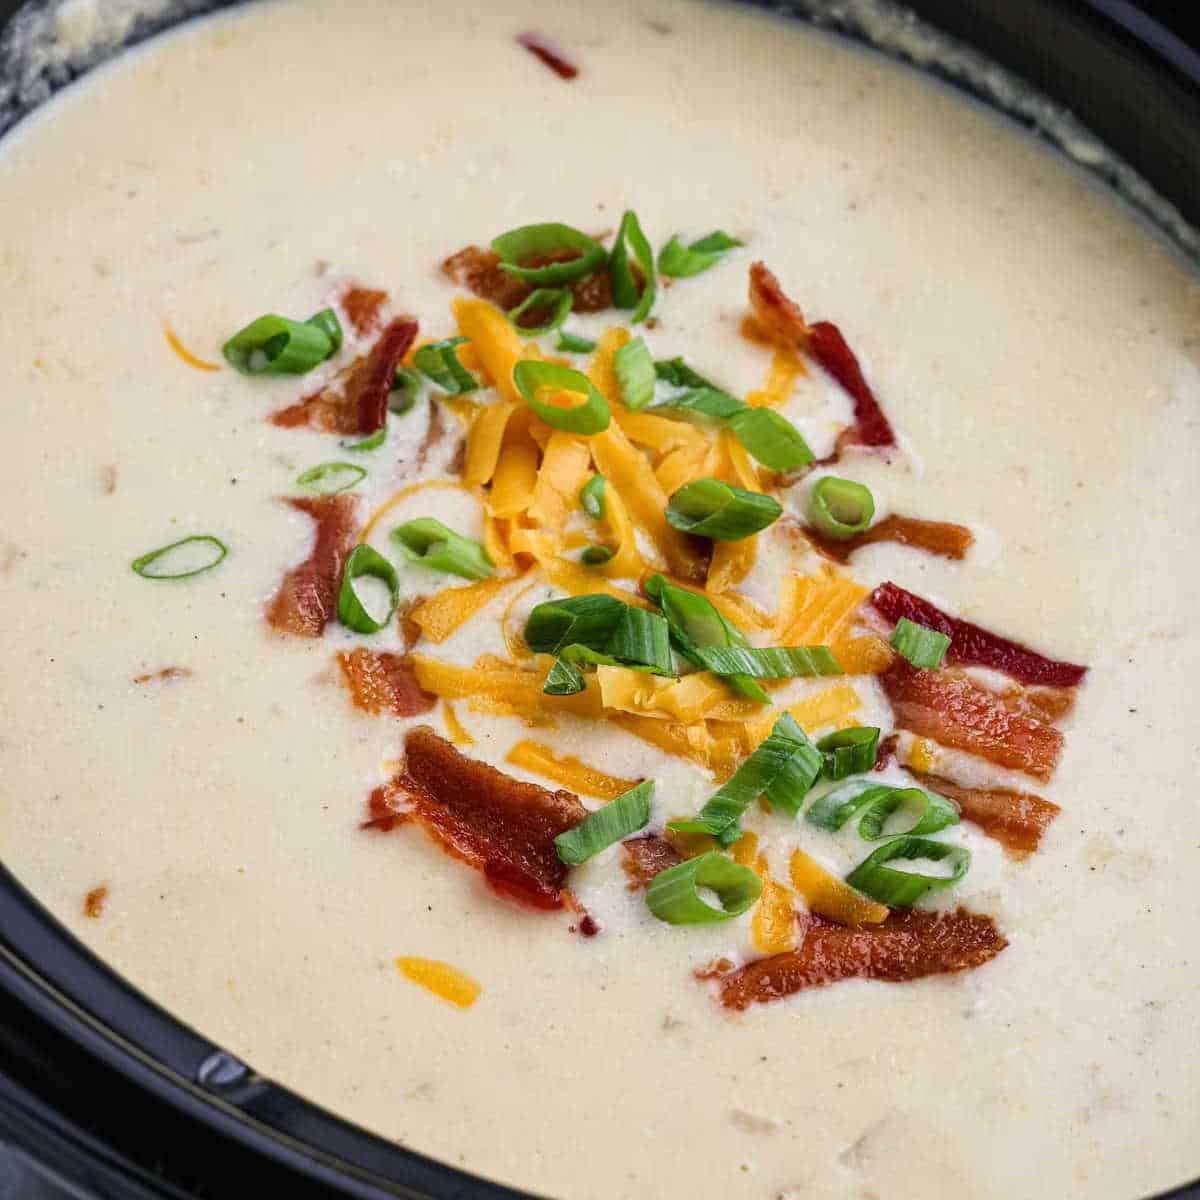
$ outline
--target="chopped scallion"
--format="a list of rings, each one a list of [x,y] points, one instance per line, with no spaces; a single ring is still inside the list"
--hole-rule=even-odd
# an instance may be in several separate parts
[[[522,303],[508,312],[508,318],[517,332],[526,337],[538,336],[552,332],[561,326],[571,311],[573,304],[573,293],[567,288],[537,288]],[[545,315],[545,320],[533,326],[522,324],[521,318],[527,314]]]
[[[494,565],[485,548],[478,542],[460,535],[435,518],[426,517],[412,520],[392,530],[391,536],[409,561],[427,568],[448,573],[471,580],[480,580],[494,573]]]
[[[310,468],[300,474],[295,481],[297,485],[316,495],[329,495],[349,490],[367,476],[367,470],[355,464],[335,461],[320,464]]]
[[[607,645],[626,606],[617,598],[604,594],[593,594],[547,601],[536,606],[528,616],[523,639],[533,652],[556,654],[565,646],[577,643],[599,649]]]
[[[879,902],[894,907],[910,906],[929,892],[952,887],[964,877],[970,865],[971,855],[966,848],[918,836],[904,835],[885,842],[845,877],[848,884]],[[945,863],[949,869],[947,874],[934,875],[914,870],[907,870],[891,865],[897,860],[912,861],[926,861],[932,864]]]
[[[457,347],[467,341],[465,337],[454,337],[420,347],[413,356],[413,366],[449,395],[463,395],[475,390],[480,386],[473,374],[462,365],[457,356]]]
[[[520,360],[513,369],[513,381],[519,392],[536,414],[547,424],[554,428],[585,436],[601,432],[609,427],[611,416],[607,402],[588,377],[580,372],[558,364],[533,360]],[[538,396],[545,388],[560,394],[568,393],[585,396],[585,402],[568,407],[544,402]]]
[[[665,515],[670,524],[681,531],[718,540],[740,540],[753,535],[772,524],[782,513],[782,508],[772,497],[740,488],[706,476],[684,485],[671,496]]]
[[[650,820],[654,783],[651,779],[637,785],[601,808],[589,814],[582,822],[554,839],[560,861],[570,865],[582,864],[603,850],[644,828]]]
[[[874,768],[881,731],[878,727],[865,727],[857,726],[830,733],[817,742],[817,748],[822,752],[824,759],[822,774],[828,779],[839,780],[869,771]]]
[[[333,340],[323,325],[291,320],[275,314],[266,314],[247,325],[226,342],[223,348],[224,357],[238,371],[247,375],[303,375],[336,352]]]
[[[672,925],[708,924],[729,920],[747,911],[759,898],[762,888],[761,880],[755,872],[734,862],[717,852],[711,851],[660,872],[651,880],[646,893],[646,903],[652,913],[661,920]],[[715,892],[721,906],[717,909],[701,896],[700,888]]]
[[[729,416],[728,424],[738,441],[756,461],[771,470],[778,471],[794,470],[814,461],[814,454],[796,427],[772,409],[747,407]]]
[[[392,387],[388,399],[389,411],[397,415],[403,415],[413,408],[425,386],[423,374],[413,368],[401,367],[395,371]]]
[[[577,666],[566,658],[560,657],[554,663],[544,683],[543,692],[548,695],[572,695],[582,692],[585,688],[584,676]]]
[[[606,508],[605,500],[606,478],[601,474],[597,473],[592,476],[580,491],[580,500],[581,506],[588,515],[596,520],[604,519]]]
[[[145,579],[180,579],[198,575],[214,568],[227,556],[228,547],[212,534],[188,536],[144,554],[132,560],[131,569]]]
[[[536,287],[557,287],[575,282],[595,272],[603,266],[608,256],[603,247],[591,237],[572,227],[557,222],[522,226],[494,239],[491,245],[501,259],[501,266],[507,273]],[[525,267],[524,263],[541,260],[542,265]],[[575,256],[563,260],[567,253]]]
[[[656,294],[655,264],[653,251],[641,228],[636,214],[628,209],[623,215],[609,259],[614,305],[620,309],[634,309],[629,320],[636,325],[646,319],[652,309]],[[643,285],[639,296],[638,285],[629,263],[630,250],[643,276]]]
[[[366,438],[355,442],[342,442],[343,448],[353,452],[367,452],[377,449],[385,442],[387,434],[386,422],[380,429]]]
[[[561,351],[584,354],[593,352],[597,345],[595,341],[565,330],[560,330],[556,348]]]
[[[645,408],[654,398],[656,376],[653,359],[643,339],[639,337],[633,339],[616,352],[613,362],[614,371],[620,388],[622,400],[626,408],[635,411]]]
[[[742,242],[721,231],[717,230],[685,247],[677,235],[672,237],[659,253],[658,268],[662,274],[673,277],[689,277],[697,275],[713,267],[727,250],[742,246]]]
[[[940,667],[951,641],[949,636],[901,617],[895,627],[890,643],[893,649],[915,667],[922,669],[936,669]]]
[[[360,544],[352,550],[345,563],[337,606],[338,621],[356,632],[370,634],[384,628],[394,615],[398,604],[399,586],[397,573],[392,564],[369,545]],[[390,599],[388,610],[382,620],[378,620],[369,613],[356,592],[354,581],[364,576],[377,579],[386,585]]]
[[[321,330],[329,337],[332,347],[331,356],[342,348],[344,338],[343,330],[335,311],[331,308],[327,308],[320,311],[309,318],[307,323],[316,327]]]
[[[817,645],[788,647],[723,647],[697,648],[694,653],[701,666],[720,675],[743,675],[751,677],[776,679],[840,675],[844,672],[828,647]]]
[[[808,497],[807,513],[810,524],[822,535],[837,540],[849,539],[866,530],[874,518],[875,508],[873,496],[868,488],[854,481],[834,476],[823,476],[814,485]]]
[[[673,674],[668,622],[660,615],[626,604],[603,651],[623,662],[644,665],[657,674]]]
[[[580,561],[586,565],[596,566],[605,564],[613,558],[614,554],[612,548],[602,545],[589,545],[583,549],[580,555]]]

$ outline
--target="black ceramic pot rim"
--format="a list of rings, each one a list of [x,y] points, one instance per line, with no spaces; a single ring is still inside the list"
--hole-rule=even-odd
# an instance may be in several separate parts
[[[258,1075],[138,993],[87,950],[0,865],[0,1144],[50,1156],[64,1177],[105,1197],[160,1197],[269,1195],[448,1200],[528,1200],[523,1194],[461,1172],[367,1133]],[[1200,215],[1200,56],[1125,0],[908,0],[920,16],[973,48],[931,58],[921,52],[920,25],[882,0],[741,0],[796,15],[876,46],[996,106],[1061,148],[1092,132],[1121,156],[1088,149],[1085,164],[1144,214],[1183,252],[1198,256]],[[58,62],[31,72],[18,60],[11,30],[0,38],[0,132],[109,53],[76,63]],[[179,0],[164,16],[134,23],[120,45],[131,45],[187,17],[241,0]],[[157,1141],[148,1154],[133,1154],[120,1144],[121,1088],[144,1104],[142,1141]],[[1200,1200],[1200,1185],[1186,1185],[1168,1194],[1171,1200]],[[998,61],[1056,100],[1021,85]],[[12,17],[17,5],[0,0],[0,22]],[[45,11],[50,0],[35,0],[23,13]],[[172,1139],[187,1140],[191,1150],[177,1155]]]

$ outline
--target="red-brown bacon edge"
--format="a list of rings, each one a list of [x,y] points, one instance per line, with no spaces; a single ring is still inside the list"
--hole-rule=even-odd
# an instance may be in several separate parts
[[[345,560],[355,542],[357,499],[344,493],[314,498],[289,498],[286,503],[309,516],[317,523],[316,536],[312,551],[305,561],[288,571],[268,607],[267,618],[270,625],[281,632],[308,638],[320,637],[335,614],[338,592]]]
[[[272,415],[271,423],[284,428],[308,427],[324,432],[367,435],[385,427],[388,399],[396,370],[417,336],[418,324],[413,317],[397,317],[386,326],[370,351],[342,370],[331,384]]]
[[[359,647],[338,653],[339,665],[356,707],[369,714],[409,717],[432,711],[438,699],[423,690],[416,679],[409,656],[387,652],[377,652]]]
[[[401,773],[371,797],[371,826],[378,828],[390,813],[418,823],[446,852],[481,871],[487,883],[499,893],[539,909],[558,909],[571,902],[564,888],[568,869],[558,856],[554,839],[583,820],[587,811],[573,792],[553,791],[513,779],[486,763],[468,758],[425,725],[409,730],[405,740],[405,759]]]
[[[622,842],[622,866],[629,880],[627,888],[634,891],[646,888],[655,875],[682,862],[683,858],[675,847],[663,838],[655,834],[645,834],[639,837],[627,839]]]
[[[836,540],[825,536],[810,527],[805,528],[805,537],[825,557],[845,565],[857,550],[867,545],[884,542],[891,542],[916,549],[932,555],[958,561],[963,559],[974,542],[974,535],[967,527],[952,523],[933,521],[891,514],[861,533],[845,540]]]
[[[826,986],[852,977],[898,983],[977,968],[997,956],[1009,944],[990,916],[971,913],[961,908],[947,913],[908,909],[895,910],[879,925],[848,928],[808,915],[800,946],[794,951],[752,961],[719,979],[719,998],[725,1007],[736,1010],[786,997],[808,988]]]
[[[1025,684],[1055,687],[1072,687],[1082,682],[1088,669],[1084,666],[1051,659],[975,624],[949,615],[928,601],[890,582],[885,582],[875,589],[869,600],[870,605],[885,619],[894,624],[902,617],[948,636],[950,640],[948,656],[952,662],[982,666],[1000,671]]]
[[[752,264],[750,270],[749,297],[752,310],[759,323],[774,340],[791,349],[798,349],[817,361],[837,382],[853,401],[854,421],[853,437],[839,437],[839,451],[849,442],[875,448],[890,447],[896,444],[895,434],[874,393],[864,376],[859,362],[837,326],[829,322],[807,323],[799,306],[785,294],[776,276],[760,261]]]
[[[568,81],[575,79],[579,74],[579,69],[565,57],[561,51],[542,35],[534,32],[525,32],[515,36],[515,41],[550,69],[561,79]]]
[[[507,311],[517,307],[533,293],[534,287],[503,270],[499,254],[492,250],[475,245],[466,247],[447,258],[442,265],[443,272],[450,280]],[[572,284],[573,311],[577,313],[595,313],[612,307],[611,281],[606,267]],[[577,255],[566,253],[560,255],[532,258],[521,264],[528,267],[544,266],[557,261],[568,261]],[[533,322],[539,314],[527,312],[523,319],[527,324]],[[635,278],[641,278],[634,267]]]
[[[939,775],[914,771],[910,765],[909,770],[923,786],[952,800],[964,819],[978,826],[983,832],[997,841],[1013,856],[1024,857],[1037,850],[1044,832],[1061,811],[1058,805],[1032,793],[1002,788],[968,788]]]

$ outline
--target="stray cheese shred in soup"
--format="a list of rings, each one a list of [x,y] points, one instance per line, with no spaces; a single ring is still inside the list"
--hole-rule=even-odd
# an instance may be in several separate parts
[[[35,895],[141,990],[266,1073],[383,1136],[471,1172],[561,1198],[919,1196],[1134,1199],[1196,1175],[1200,1088],[1194,931],[1200,918],[1190,696],[1200,672],[1194,488],[1200,453],[1200,305],[1194,276],[1106,196],[992,116],[893,64],[763,14],[679,0],[447,5],[299,0],[251,5],[152,42],[70,89],[5,140],[0,191],[5,314],[0,321],[0,660],[0,854]]]

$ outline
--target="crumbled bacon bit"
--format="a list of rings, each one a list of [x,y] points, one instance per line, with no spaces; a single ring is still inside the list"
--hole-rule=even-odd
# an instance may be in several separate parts
[[[425,725],[409,731],[405,741],[405,767],[385,792],[384,800],[391,805],[407,803],[413,817],[447,852],[482,871],[488,883],[498,892],[542,909],[558,909],[566,903],[563,890],[568,868],[559,859],[553,839],[583,820],[587,811],[574,794],[561,790],[552,792],[511,778],[487,764],[468,758]]]
[[[381,320],[381,312],[389,297],[386,291],[353,286],[343,293],[340,304],[353,329],[360,336],[365,336],[379,327]]]
[[[83,911],[85,916],[91,919],[99,919],[103,912],[109,889],[106,885],[101,885],[92,889],[86,894],[83,904]]]
[[[535,289],[502,269],[500,256],[494,251],[477,246],[468,246],[445,260],[442,265],[443,273],[460,286],[508,311],[520,305]],[[602,269],[572,285],[574,311],[578,313],[592,313],[606,310],[612,306],[611,280],[606,269]],[[577,255],[564,253],[530,260],[521,265],[532,267],[543,266],[558,261],[568,261]],[[532,325],[537,315],[530,313],[523,316],[522,321],[527,325]],[[634,264],[632,268],[636,283],[642,285],[640,270]]]
[[[735,968],[733,961],[726,957],[719,957],[713,959],[702,967],[695,968],[692,973],[695,979],[705,981],[720,978],[731,973]]]
[[[157,681],[167,682],[192,676],[193,671],[186,667],[169,666],[156,672],[146,673],[133,677],[132,682],[139,685]]]
[[[894,760],[896,756],[899,738],[897,734],[893,733],[881,739],[878,745],[874,770],[881,771],[887,768]]]
[[[880,925],[848,928],[810,916],[804,939],[797,950],[754,961],[720,980],[720,999],[726,1007],[737,1010],[795,994],[805,988],[825,986],[851,977],[896,982],[976,968],[993,959],[1008,943],[989,916],[970,913],[960,908],[950,914],[919,910],[896,910]]]
[[[373,790],[368,799],[368,819],[360,824],[359,829],[389,832],[408,820],[409,814],[401,810],[405,802],[405,794],[392,780],[388,783]]]
[[[601,930],[600,926],[590,914],[585,914],[579,924],[578,930],[581,935],[588,938],[596,936]]]
[[[805,529],[807,538],[822,555],[843,564],[847,563],[855,551],[867,545],[883,542],[893,542],[952,560],[962,560],[975,540],[970,530],[962,525],[918,519],[893,514],[886,517],[862,533],[845,540],[828,538],[812,528]]]
[[[437,698],[423,691],[417,681],[408,656],[385,652],[376,652],[360,647],[348,652],[339,652],[338,659],[343,675],[350,689],[355,707],[374,715],[384,714],[407,717],[430,711],[437,704]]]
[[[561,51],[540,34],[529,32],[518,35],[515,40],[564,80],[572,80],[578,76],[580,70],[564,57]]]
[[[629,879],[628,890],[640,890],[646,888],[655,875],[682,862],[683,858],[676,848],[663,838],[654,834],[647,834],[639,837],[628,839],[622,842],[623,857],[622,866]]]
[[[383,428],[386,420],[387,402],[395,372],[417,335],[418,325],[412,317],[401,317],[394,320],[385,328],[369,353],[357,359],[343,370],[332,383],[294,404],[275,413],[271,419],[275,425],[288,428],[307,426],[317,431],[366,435]]]
[[[916,670],[900,658],[878,677],[892,706],[896,725],[946,746],[974,753],[1005,767],[1025,772],[1044,781],[1053,774],[1063,743],[1063,735],[1030,706],[1013,697],[996,695],[960,672]]]
[[[928,601],[889,582],[878,586],[870,598],[871,605],[890,622],[895,623],[903,617],[949,636],[951,640],[948,655],[951,661],[982,666],[1003,672],[1025,684],[1071,687],[1081,682],[1087,671],[1087,667],[1051,659],[970,622],[948,615]]]
[[[1059,806],[1035,794],[1006,789],[967,788],[941,776],[913,771],[923,786],[952,800],[959,809],[963,818],[977,825],[987,834],[1003,844],[1008,851],[1023,856],[1036,850],[1045,831],[1061,810]]]
[[[601,270],[573,284],[573,310],[577,313],[594,313],[607,310],[613,306],[611,278],[606,270]],[[644,278],[637,264],[631,264],[631,272],[640,291],[644,283]]]
[[[859,362],[837,327],[828,321],[808,325],[799,306],[786,295],[774,274],[761,262],[754,262],[750,269],[750,302],[759,327],[777,341],[789,348],[802,350],[817,361],[851,397],[854,407],[853,442],[870,447],[895,446],[895,435],[873,392],[862,373]],[[852,440],[839,438],[838,452]]]
[[[268,609],[268,622],[277,630],[302,637],[319,638],[335,614],[337,598],[344,562],[355,541],[357,499],[345,493],[314,498],[292,498],[287,501],[293,508],[310,516],[317,522],[316,538],[310,557],[287,573]]]

